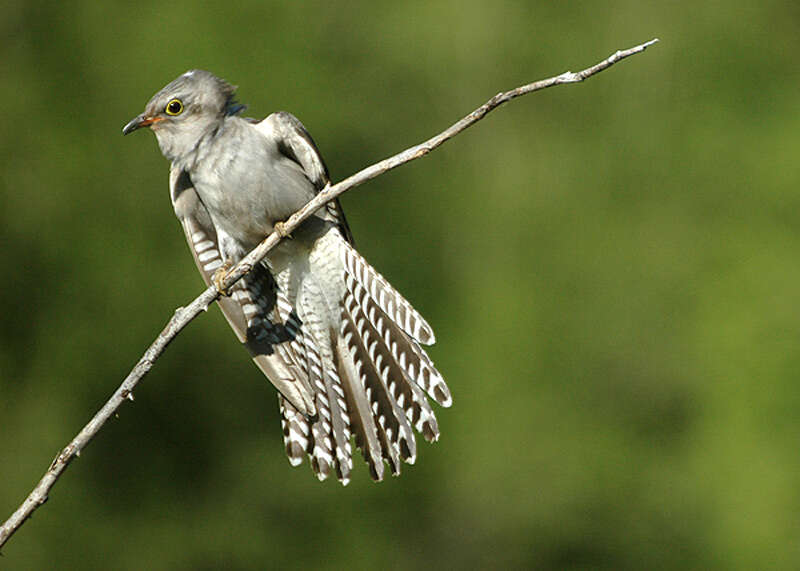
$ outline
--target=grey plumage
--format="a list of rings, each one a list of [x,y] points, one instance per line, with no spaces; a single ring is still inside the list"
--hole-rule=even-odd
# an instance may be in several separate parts
[[[255,270],[239,281],[219,303],[224,315],[261,370],[277,388],[286,452],[292,465],[298,465],[306,455],[320,480],[333,473],[346,485],[352,469],[351,437],[363,454],[375,481],[383,478],[387,463],[392,474],[400,473],[400,462],[414,463],[417,454],[414,429],[433,442],[440,434],[428,397],[445,407],[452,404],[449,389],[422,347],[435,341],[432,329],[413,307],[354,249],[352,237],[338,201],[333,201],[310,217],[289,239],[281,242]],[[280,223],[328,184],[328,172],[314,142],[299,121],[289,113],[277,112],[260,121],[238,117],[244,107],[234,100],[235,88],[207,71],[193,70],[182,75],[154,95],[142,113],[123,128],[125,134],[148,125],[155,133],[163,155],[171,161],[170,192],[176,215],[180,219],[197,265],[207,285],[213,283],[216,273],[241,259]]]

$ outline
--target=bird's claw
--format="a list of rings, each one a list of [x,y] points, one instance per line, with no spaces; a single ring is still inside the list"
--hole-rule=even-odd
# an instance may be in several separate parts
[[[287,238],[291,239],[292,237],[290,232],[286,228],[285,222],[279,221],[274,224],[274,231],[278,234],[280,238]]]
[[[229,261],[227,261],[213,273],[211,280],[213,284],[221,296],[227,297],[230,295],[230,291],[224,287],[224,281],[233,264]]]

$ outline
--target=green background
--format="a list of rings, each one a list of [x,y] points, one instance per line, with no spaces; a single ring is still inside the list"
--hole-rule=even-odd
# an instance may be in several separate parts
[[[284,456],[275,393],[239,347],[216,307],[200,317],[173,343],[127,404],[64,474],[48,501],[3,549],[2,569],[262,569],[266,568],[800,569],[800,199],[798,170],[800,11],[797,2],[603,3],[497,1],[397,2],[11,2],[0,6],[0,426],[0,519],[10,515],[61,449],[112,393],[175,309],[203,290],[166,192],[168,167],[149,132],[123,138],[120,129],[160,87],[188,68],[206,68],[237,84],[252,117],[284,109],[299,116],[317,140],[335,181],[433,135],[501,90],[596,63],[615,51],[659,36],[661,43],[578,86],[559,87],[514,101],[430,155],[351,191],[343,200],[359,250],[420,309],[438,333],[432,356],[454,392],[454,407],[437,411],[443,436],[436,445],[421,444],[418,461],[397,478],[373,485],[360,461],[350,486],[317,482],[307,465],[293,470]]]

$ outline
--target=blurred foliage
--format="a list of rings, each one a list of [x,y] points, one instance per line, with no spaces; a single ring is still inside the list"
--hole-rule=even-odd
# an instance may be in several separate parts
[[[662,43],[581,85],[557,88],[516,100],[432,154],[349,193],[343,200],[360,249],[435,326],[440,343],[430,351],[454,392],[455,406],[438,412],[443,436],[398,478],[374,485],[361,465],[349,487],[317,482],[307,467],[291,469],[283,453],[274,391],[239,348],[216,308],[196,321],[174,342],[129,403],[67,471],[49,501],[3,549],[3,569],[523,568],[530,569],[800,569],[800,231],[798,74],[800,8],[796,2],[618,3],[612,8],[599,4],[512,1],[374,2],[11,2],[0,6],[0,200],[0,258],[6,274],[0,286],[0,518],[12,513],[55,455],[108,397],[175,309],[202,289],[167,195],[167,166],[148,132],[122,138],[120,129],[162,85],[189,68],[207,68],[238,84],[253,117],[283,108],[296,114],[312,132],[337,180],[437,132],[500,90],[595,63],[614,51],[659,36]]]

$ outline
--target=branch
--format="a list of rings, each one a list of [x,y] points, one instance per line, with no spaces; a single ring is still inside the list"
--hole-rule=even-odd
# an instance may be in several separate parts
[[[285,236],[293,231],[323,205],[348,190],[412,160],[420,158],[481,119],[492,110],[517,97],[557,85],[581,82],[630,56],[641,52],[658,41],[654,39],[629,49],[618,51],[600,63],[576,73],[568,72],[497,94],[484,104],[442,132],[424,142],[366,168],[335,185],[328,185],[308,203],[285,221],[280,234],[276,231],[268,236],[227,274],[222,284],[226,290],[253,268]],[[113,395],[71,442],[58,454],[38,484],[0,529],[0,546],[1,548],[37,508],[47,501],[50,490],[69,464],[100,430],[105,423],[120,407],[126,399],[133,401],[133,390],[169,344],[185,326],[218,299],[220,292],[211,286],[185,307],[177,309],[174,315]]]

